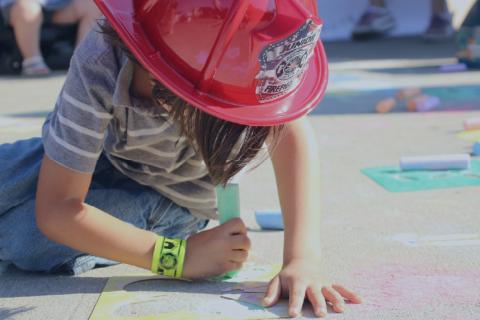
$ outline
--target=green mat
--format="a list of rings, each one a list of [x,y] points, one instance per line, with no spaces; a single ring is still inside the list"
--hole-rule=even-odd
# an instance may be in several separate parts
[[[399,167],[389,166],[391,167],[367,168],[362,170],[362,172],[390,192],[408,192],[435,189],[452,188],[470,186],[480,186],[480,160],[473,160],[469,170],[456,170],[434,171],[401,171]]]

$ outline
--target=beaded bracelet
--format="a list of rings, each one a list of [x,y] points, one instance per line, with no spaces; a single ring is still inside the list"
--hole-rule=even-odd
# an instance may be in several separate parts
[[[178,239],[172,239],[159,236],[156,241],[152,261],[151,271],[154,273],[165,276],[175,278],[181,278],[183,274],[183,268],[186,250],[186,240]]]

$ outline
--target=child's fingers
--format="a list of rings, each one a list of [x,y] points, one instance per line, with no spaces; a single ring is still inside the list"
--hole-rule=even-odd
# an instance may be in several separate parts
[[[243,234],[243,235],[247,234],[247,230],[246,226],[243,221],[239,218],[234,218],[224,223],[221,227],[225,227],[229,234],[234,235],[239,234]]]
[[[340,313],[344,312],[344,300],[342,296],[336,291],[333,288],[329,287],[323,287],[322,290],[323,295],[327,300],[333,304],[333,308],[335,312]]]
[[[243,250],[247,251],[249,250],[251,246],[251,242],[249,238],[246,235],[240,234],[229,237],[231,241],[231,246],[232,250]]]
[[[227,261],[223,266],[223,272],[228,272],[241,269],[243,267],[243,263],[239,262],[231,261]]]
[[[269,307],[277,303],[280,297],[281,293],[281,285],[280,281],[279,276],[276,276],[276,277],[272,279],[268,286],[267,291],[263,300],[263,305],[267,307]]]
[[[362,301],[359,295],[350,290],[349,290],[344,287],[340,285],[335,284],[331,286],[334,289],[339,293],[347,300],[355,304],[359,304],[363,302]]]
[[[296,317],[300,316],[304,301],[306,292],[307,286],[298,282],[292,281],[289,285],[289,308],[288,312],[291,317]]]
[[[246,261],[248,257],[248,251],[244,250],[232,250],[230,257],[230,260],[234,262],[242,263]]]
[[[321,287],[309,287],[307,290],[307,296],[309,300],[313,307],[315,315],[319,317],[325,317],[327,314],[327,307],[325,299],[321,291]]]

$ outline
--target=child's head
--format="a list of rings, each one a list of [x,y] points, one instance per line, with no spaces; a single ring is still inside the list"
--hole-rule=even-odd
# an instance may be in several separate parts
[[[316,15],[316,2],[312,0],[162,0],[115,1],[111,0],[95,0],[104,13],[109,23],[103,26],[104,32],[118,43],[151,74],[153,82],[153,96],[158,103],[168,107],[173,118],[181,124],[184,134],[191,140],[203,157],[213,179],[217,183],[225,183],[255,156],[269,136],[277,136],[283,124],[303,116],[319,102],[326,88],[327,70],[325,54],[319,39],[321,21]]]
[[[219,184],[225,184],[258,154],[267,139],[275,141],[281,131],[282,125],[274,126],[250,126],[232,123],[210,115],[186,102],[167,88],[157,80],[152,77],[151,89],[154,100],[158,105],[168,111],[172,119],[180,124],[182,132],[193,144],[204,160],[214,183]],[[103,34],[107,40],[124,51],[132,61],[137,62],[135,58],[106,20],[102,21],[100,27]]]

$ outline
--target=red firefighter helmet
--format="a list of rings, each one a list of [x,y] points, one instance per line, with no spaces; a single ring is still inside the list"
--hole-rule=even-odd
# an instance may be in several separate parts
[[[97,4],[124,42],[143,66],[166,87],[192,105],[214,116],[231,122],[253,126],[268,126],[281,124],[297,119],[314,108],[323,96],[327,85],[328,69],[324,47],[319,39],[322,21],[317,15],[316,0],[95,0]]]

